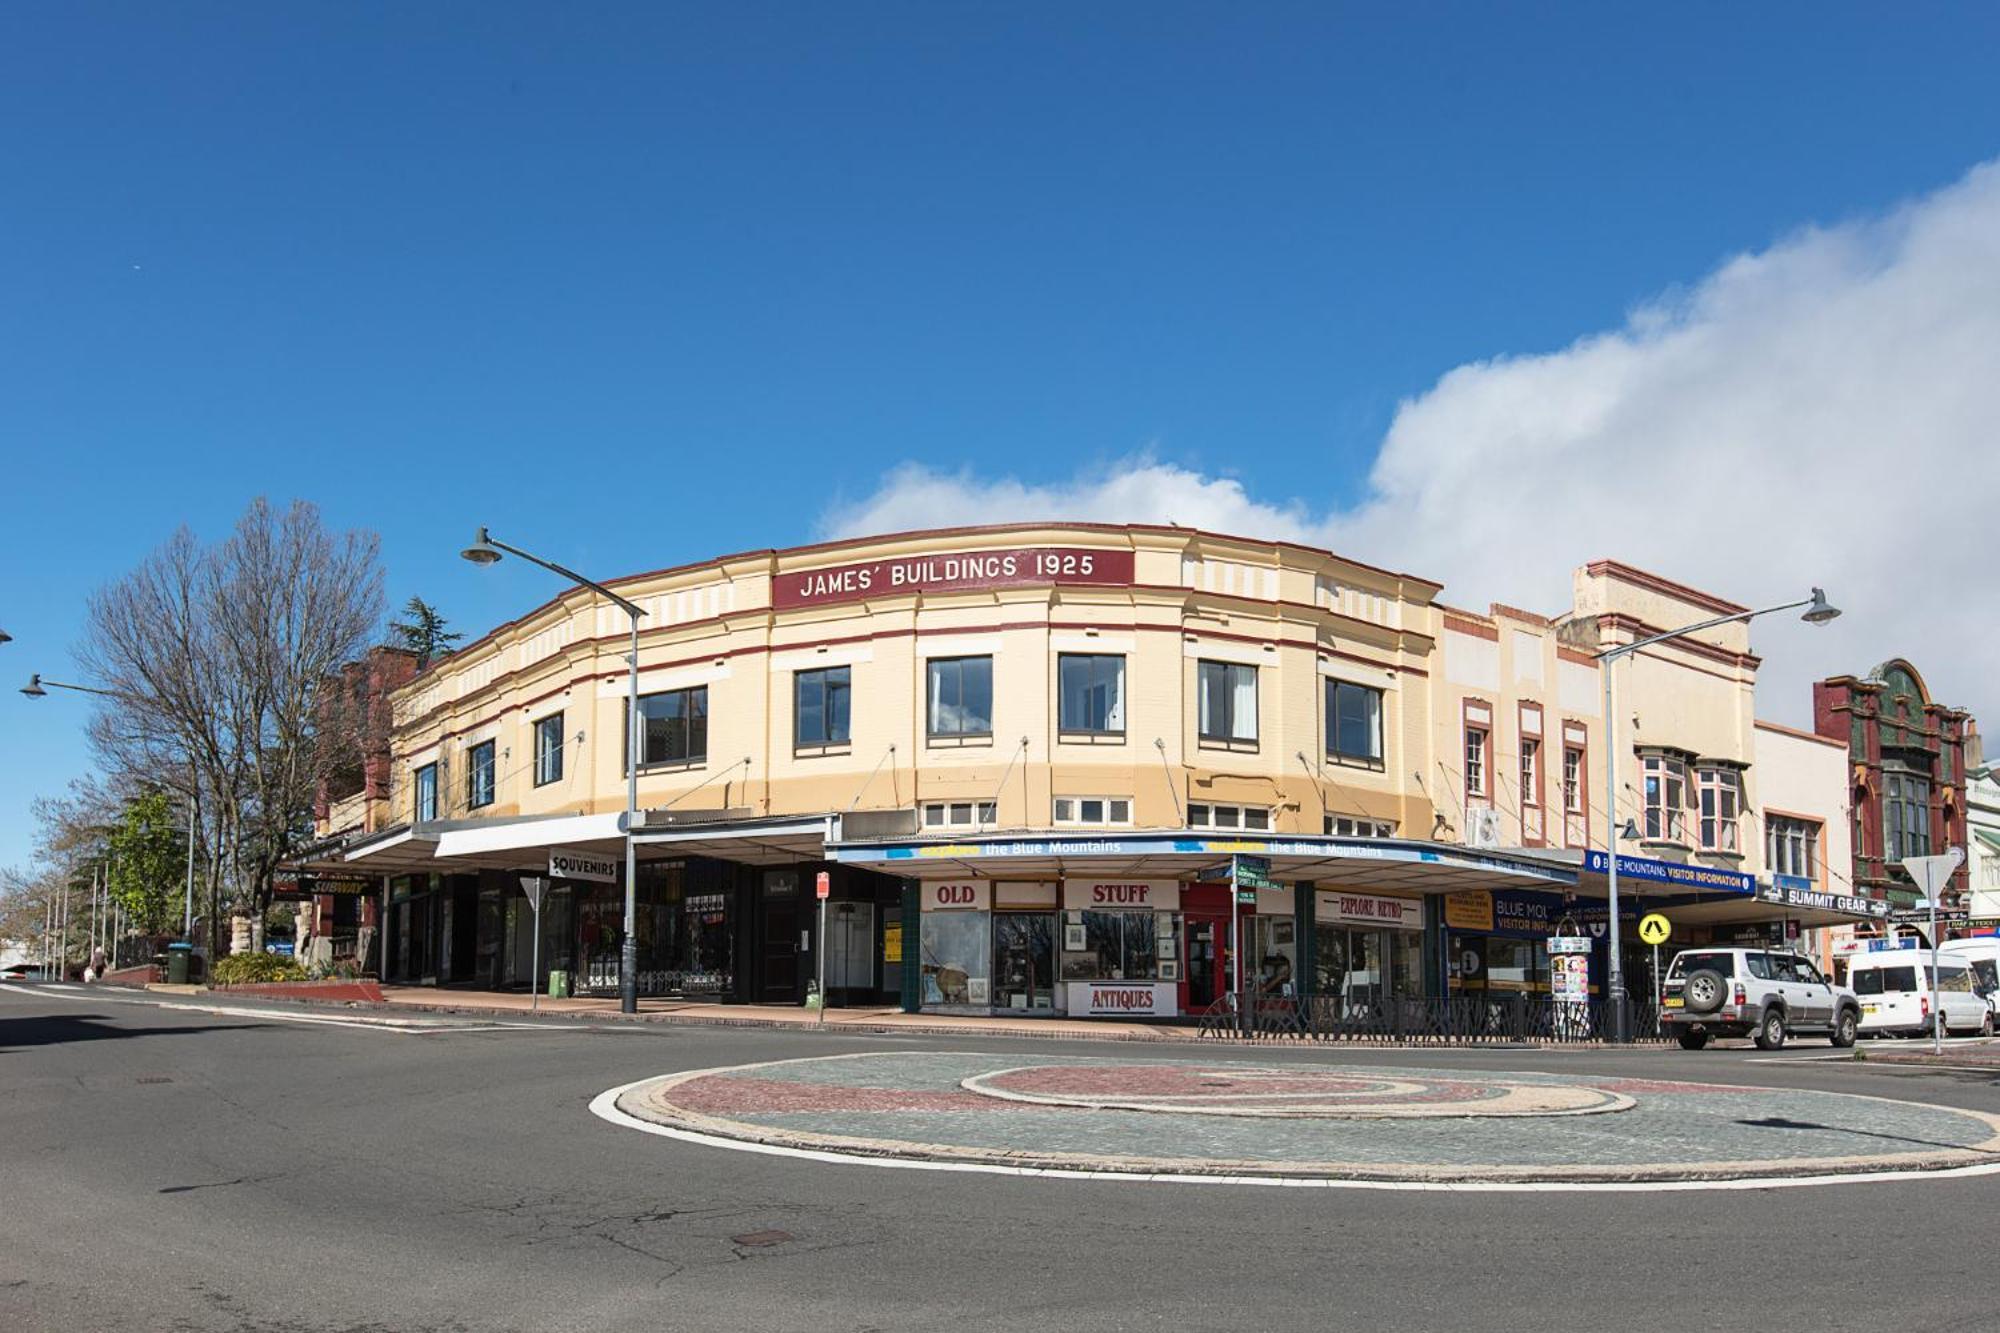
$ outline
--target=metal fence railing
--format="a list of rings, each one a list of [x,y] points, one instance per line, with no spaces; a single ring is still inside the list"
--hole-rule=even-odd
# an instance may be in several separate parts
[[[1539,994],[1460,994],[1443,997],[1395,997],[1360,1003],[1338,996],[1289,997],[1250,992],[1224,996],[1200,1015],[1199,1035],[1207,1038],[1249,1040],[1289,1040],[1390,1045],[1500,1045],[1610,1042],[1610,1015],[1605,1000],[1570,1001]],[[1633,997],[1628,1001],[1629,1035],[1634,1042],[1661,1040],[1657,1011],[1650,998]]]

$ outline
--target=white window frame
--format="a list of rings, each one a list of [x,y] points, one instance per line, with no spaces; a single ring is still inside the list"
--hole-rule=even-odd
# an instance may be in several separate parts
[[[1584,813],[1584,796],[1583,789],[1584,777],[1585,751],[1583,747],[1565,744],[1563,763],[1563,793],[1564,813],[1570,815],[1580,815]]]
[[[1772,873],[1803,877],[1817,883],[1819,879],[1818,843],[1824,826],[1817,822],[1785,815],[1766,815],[1766,851],[1767,867]]]
[[[1519,764],[1519,779],[1521,787],[1521,800],[1524,807],[1537,808],[1541,806],[1540,756],[1541,738],[1534,736],[1523,736],[1520,741]]]
[[[1741,852],[1741,822],[1744,805],[1742,775],[1738,769],[1717,765],[1701,765],[1696,770],[1697,798],[1697,837],[1700,850],[1735,854]]]
[[[926,832],[938,829],[974,829],[995,827],[997,823],[997,802],[989,799],[970,798],[923,802],[920,809],[921,828]]]
[[[1190,802],[1188,806],[1188,828],[1232,832],[1269,832],[1272,828],[1272,808],[1232,803]]]
[[[1327,836],[1374,838],[1392,838],[1396,836],[1396,826],[1394,822],[1341,814],[1327,813],[1324,817],[1324,829]]]
[[[1467,724],[1464,728],[1464,774],[1465,796],[1468,801],[1489,799],[1491,743],[1491,727]]]
[[[1675,755],[1647,754],[1642,757],[1641,801],[1643,814],[1642,839],[1649,842],[1662,842],[1685,845],[1687,840],[1686,823],[1687,796],[1690,782],[1687,760]],[[1676,791],[1679,799],[1670,799]]]
[[[1133,803],[1130,797],[1097,795],[1065,795],[1052,798],[1052,818],[1055,825],[1061,827],[1130,827],[1133,823]],[[1090,817],[1089,805],[1098,806],[1097,818]],[[1122,806],[1122,818],[1118,813]]]

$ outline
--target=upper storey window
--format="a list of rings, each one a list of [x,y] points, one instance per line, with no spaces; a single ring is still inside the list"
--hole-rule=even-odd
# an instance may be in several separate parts
[[[1198,665],[1198,709],[1199,735],[1202,741],[1254,745],[1258,738],[1257,668],[1253,666],[1202,660]]]
[[[1382,690],[1331,679],[1325,682],[1325,710],[1327,722],[1326,751],[1328,758],[1343,762],[1380,768],[1383,762]]]
[[[992,733],[992,658],[988,656],[931,659],[928,664],[928,735],[933,738],[959,738],[990,737]]]
[[[851,667],[842,666],[795,673],[795,719],[794,744],[801,747],[847,745],[850,741]]]
[[[1123,735],[1125,731],[1125,658],[1121,655],[1095,654],[1060,654],[1058,658],[1059,730],[1065,733],[1084,735]]]

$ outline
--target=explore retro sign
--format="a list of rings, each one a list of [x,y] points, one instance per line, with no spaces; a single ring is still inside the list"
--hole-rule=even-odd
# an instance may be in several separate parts
[[[783,573],[774,580],[773,605],[781,609],[846,602],[904,593],[1052,583],[1125,585],[1134,581],[1133,551],[1062,547],[1031,547],[962,552],[921,553],[897,558]]]

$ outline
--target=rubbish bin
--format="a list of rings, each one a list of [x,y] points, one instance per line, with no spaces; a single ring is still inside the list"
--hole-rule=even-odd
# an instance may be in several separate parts
[[[570,997],[570,984],[569,973],[564,970],[551,970],[548,975],[547,995],[552,999],[565,999]]]
[[[192,945],[185,943],[173,943],[168,946],[166,955],[167,961],[167,980],[169,984],[184,985],[189,982]]]

